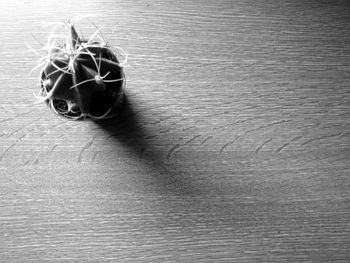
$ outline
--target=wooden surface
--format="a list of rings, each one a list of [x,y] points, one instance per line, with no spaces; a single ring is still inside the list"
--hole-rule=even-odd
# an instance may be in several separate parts
[[[348,1],[286,1],[221,1],[159,0],[150,2],[125,0],[77,1],[7,1],[0,2],[0,81],[0,262],[350,262],[350,129],[350,6]],[[97,26],[104,25],[103,33],[107,36],[117,29],[110,39],[110,44],[127,48],[129,55],[129,66],[126,70],[127,82],[127,103],[121,117],[107,122],[77,122],[60,119],[43,104],[36,104],[33,94],[38,92],[38,72],[28,75],[38,58],[26,48],[25,41],[38,49],[50,31],[50,22],[62,21],[79,14],[99,14],[91,19]],[[86,36],[96,29],[87,19],[77,25]]]

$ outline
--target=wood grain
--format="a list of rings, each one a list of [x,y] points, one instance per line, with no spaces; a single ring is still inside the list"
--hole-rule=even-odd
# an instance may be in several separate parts
[[[350,229],[350,161],[350,94],[349,90],[350,76],[350,4],[346,1],[232,1],[141,1],[26,1],[20,3],[5,0],[0,3],[0,21],[2,46],[0,50],[0,262],[350,262]],[[58,118],[44,104],[36,104],[33,96],[38,90],[37,73],[27,76],[37,59],[36,55],[29,52],[23,42],[39,48],[50,30],[50,22],[61,21],[79,14],[98,14],[78,24],[81,31],[87,36],[97,29],[89,22],[105,26],[102,32],[109,37],[110,44],[127,48],[129,55],[129,67],[125,69],[127,78],[127,101],[120,117],[104,122],[73,122]]]

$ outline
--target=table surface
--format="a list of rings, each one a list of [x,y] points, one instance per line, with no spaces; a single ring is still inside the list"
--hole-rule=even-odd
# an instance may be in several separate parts
[[[281,0],[262,1],[156,0],[151,2],[124,0],[28,1],[7,1],[0,2],[0,70],[0,262],[349,262],[350,258],[350,103],[350,6],[348,1],[303,1]],[[36,104],[33,94],[39,91],[38,71],[29,74],[39,58],[26,47],[25,42],[38,49],[45,40],[54,22],[62,22],[77,15],[91,15],[76,25],[87,36],[104,24],[102,31],[111,44],[125,48],[129,54],[126,91],[127,100],[121,115],[115,119],[103,122],[66,120],[58,117],[44,104]]]

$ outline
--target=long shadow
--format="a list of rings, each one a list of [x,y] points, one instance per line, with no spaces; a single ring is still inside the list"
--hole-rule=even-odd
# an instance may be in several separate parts
[[[194,176],[188,166],[181,166],[181,164],[173,164],[165,157],[169,149],[164,149],[165,145],[170,145],[166,142],[171,139],[155,137],[146,128],[147,118],[130,99],[127,99],[119,116],[109,120],[95,122],[116,141],[124,146],[129,150],[133,152],[133,158],[138,162],[142,162],[147,171],[136,171],[140,176],[144,176],[148,179],[135,182],[134,188],[140,187],[147,190],[153,198],[145,203],[156,213],[162,213],[162,216],[156,216],[157,223],[160,228],[171,226],[181,226],[180,229],[188,229],[191,236],[191,229],[196,229],[196,223],[206,224],[211,225],[208,231],[222,231],[221,226],[214,226],[217,220],[222,225],[232,228],[234,213],[237,209],[236,203],[229,200],[213,198],[205,190],[211,187]],[[189,235],[185,232],[183,233],[185,237]],[[154,197],[157,202],[152,202]],[[198,217],[193,214],[202,215]],[[148,139],[152,136],[152,140]],[[195,222],[190,224],[188,222]]]
[[[118,116],[105,120],[95,121],[102,129],[109,133],[110,137],[112,137],[116,140],[120,142],[134,152],[135,156],[137,153],[141,159],[142,155],[146,148],[146,144],[147,144],[145,139],[147,136],[145,129],[142,126],[142,122],[137,116],[129,99],[125,98],[120,114]]]
[[[101,121],[96,121],[100,128],[107,132],[114,140],[123,145],[132,152],[133,158],[142,164],[146,168],[150,170],[152,174],[152,180],[156,185],[157,191],[165,194],[182,195],[198,195],[201,191],[185,173],[179,164],[173,164],[167,161],[164,155],[169,149],[164,149],[164,140],[158,139],[156,135],[148,133],[144,124],[145,120],[141,111],[136,114],[136,106],[130,99],[126,97],[120,113],[117,117]]]

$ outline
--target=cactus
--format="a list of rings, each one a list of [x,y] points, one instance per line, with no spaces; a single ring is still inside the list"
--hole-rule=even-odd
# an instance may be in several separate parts
[[[46,101],[55,113],[73,119],[87,118],[96,119],[103,119],[116,115],[120,109],[124,96],[125,76],[123,68],[127,59],[125,51],[111,48],[99,35],[99,41],[94,40],[100,32],[100,28],[87,40],[81,39],[78,34],[73,23],[67,22],[60,24],[64,29],[65,35],[65,44],[56,44],[54,40],[57,27],[54,28],[49,37],[47,45],[40,50],[47,52],[40,60],[38,67],[42,67],[40,75],[40,88],[39,97],[40,101]]]

